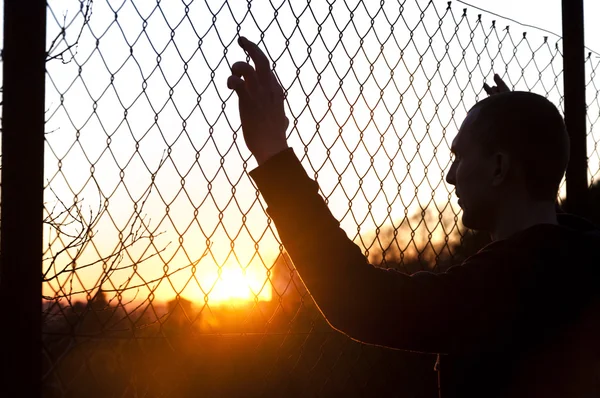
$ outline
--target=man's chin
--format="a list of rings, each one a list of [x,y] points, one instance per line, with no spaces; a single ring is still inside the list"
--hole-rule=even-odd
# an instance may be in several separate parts
[[[476,217],[472,217],[470,213],[466,212],[463,208],[462,219],[462,223],[465,227],[470,229],[479,231],[480,230],[485,230],[485,227],[484,227],[482,222]]]
[[[463,209],[462,220],[464,226],[470,229],[474,229],[476,230],[481,228],[481,227],[473,218],[470,214]]]
[[[470,220],[469,217],[466,216],[464,210],[461,219],[463,226],[465,226],[467,228],[471,228],[470,224]]]

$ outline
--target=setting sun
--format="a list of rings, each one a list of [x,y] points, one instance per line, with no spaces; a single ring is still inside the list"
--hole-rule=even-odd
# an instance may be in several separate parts
[[[256,299],[260,301],[267,301],[271,300],[272,292],[270,283],[267,281],[266,270],[257,270],[256,267],[241,268],[239,264],[227,263],[222,269],[219,277],[213,289],[208,295],[209,303],[216,304],[253,301]]]

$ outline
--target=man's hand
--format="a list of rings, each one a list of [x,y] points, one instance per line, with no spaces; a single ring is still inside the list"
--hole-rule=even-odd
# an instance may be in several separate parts
[[[244,37],[240,37],[237,42],[247,53],[253,61],[255,68],[246,62],[237,62],[231,66],[232,74],[227,81],[228,88],[235,90],[238,95],[240,116],[244,137],[247,147],[255,157],[259,165],[283,150],[287,149],[286,132],[289,122],[284,110],[284,92],[270,68],[269,60],[257,45]]]
[[[487,94],[491,96],[492,95],[500,93],[509,92],[510,90],[503,80],[502,80],[498,74],[494,74],[494,81],[497,85],[491,87],[486,83],[484,81],[484,85],[483,87]]]

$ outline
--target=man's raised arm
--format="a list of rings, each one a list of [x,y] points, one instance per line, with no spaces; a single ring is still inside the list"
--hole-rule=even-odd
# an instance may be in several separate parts
[[[362,342],[403,349],[431,352],[454,352],[475,349],[503,331],[499,325],[508,306],[513,305],[509,287],[511,282],[495,271],[504,267],[493,267],[494,263],[503,262],[502,258],[481,253],[477,257],[478,264],[466,263],[440,275],[424,272],[409,276],[396,271],[377,268],[369,264],[359,248],[345,234],[319,194],[317,183],[310,179],[286,141],[287,118],[284,111],[282,89],[270,68],[268,60],[257,45],[241,37],[239,43],[255,63],[256,69],[244,62],[235,63],[227,85],[238,93],[243,133],[247,145],[260,165],[251,173],[268,206],[268,213],[273,218],[281,239],[303,281],[327,320],[333,327]]]

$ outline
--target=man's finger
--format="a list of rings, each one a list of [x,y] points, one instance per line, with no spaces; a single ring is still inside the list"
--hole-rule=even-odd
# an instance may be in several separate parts
[[[484,83],[483,87],[485,91],[488,95],[492,95],[492,89],[488,84],[484,82]]]
[[[256,67],[256,72],[260,81],[264,83],[269,83],[271,73],[269,60],[262,50],[254,43],[243,37],[238,38],[238,44],[245,50],[253,61]]]
[[[236,90],[241,89],[244,84],[246,83],[244,81],[240,76],[230,75],[227,81],[227,85],[229,89]]]
[[[494,80],[498,88],[498,91],[501,92],[506,92],[510,91],[510,90],[506,84],[500,77],[498,74],[495,74],[494,76]]]
[[[249,101],[251,97],[247,90],[246,83],[240,76],[230,75],[227,81],[227,85],[229,89],[235,90],[241,102],[245,102]]]
[[[249,64],[245,62],[240,61],[233,64],[231,69],[233,76],[243,77],[247,84],[247,89],[251,91],[258,89],[259,84],[258,81],[257,74],[253,67]]]
[[[283,101],[284,99],[284,91],[276,76],[272,72],[271,77],[271,84],[270,88],[271,92],[275,95],[277,100]]]

